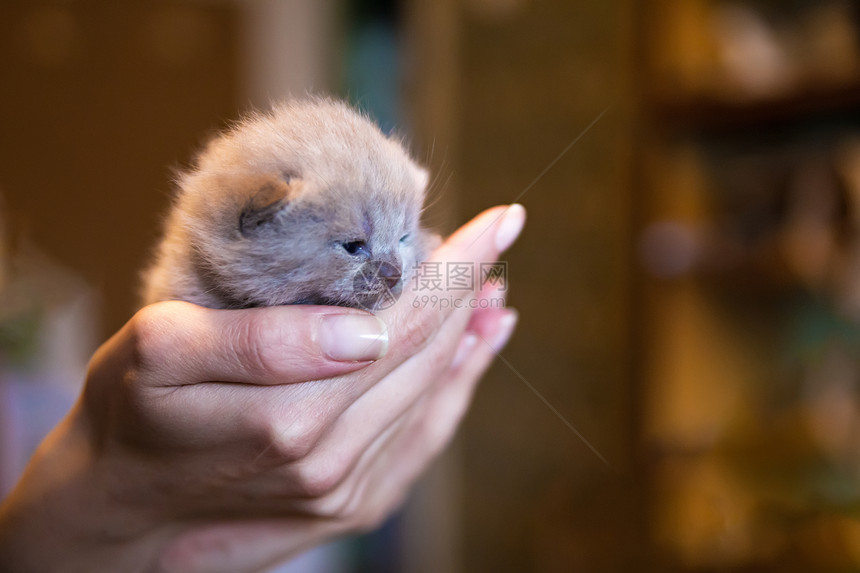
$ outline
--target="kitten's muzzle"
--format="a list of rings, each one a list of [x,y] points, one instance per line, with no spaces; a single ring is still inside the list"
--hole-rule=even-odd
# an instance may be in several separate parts
[[[402,292],[402,272],[400,266],[387,261],[372,260],[364,264],[356,275],[353,284],[353,297],[357,306],[374,310],[388,307],[395,302]]]
[[[400,268],[386,262],[383,262],[379,264],[377,272],[377,278],[390,290],[397,288],[401,282],[401,272]]]

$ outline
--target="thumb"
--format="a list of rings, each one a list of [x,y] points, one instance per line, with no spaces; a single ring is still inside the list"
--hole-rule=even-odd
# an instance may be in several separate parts
[[[384,324],[372,314],[355,309],[321,306],[284,306],[236,310],[214,310],[179,301],[156,303],[140,310],[109,343],[129,345],[141,383],[153,386],[171,386],[213,381],[258,384],[283,384],[326,378],[356,370],[383,356],[388,348],[388,337]]]

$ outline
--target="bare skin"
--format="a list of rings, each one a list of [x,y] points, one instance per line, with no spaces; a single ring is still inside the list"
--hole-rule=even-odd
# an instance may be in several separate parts
[[[93,356],[83,396],[68,416],[41,445],[17,488],[0,506],[0,570],[20,572],[255,572],[343,533],[373,528],[401,503],[411,483],[452,437],[479,379],[515,327],[515,312],[500,308],[471,310],[469,302],[490,294],[459,291],[445,293],[463,302],[459,308],[414,307],[415,292],[405,292],[395,306],[378,314],[382,322],[359,310],[335,307],[288,306],[242,310],[212,310],[181,302],[160,303],[143,308]],[[459,230],[434,253],[433,261],[445,262],[491,262],[517,238],[524,216],[521,207],[490,209]],[[350,328],[329,330],[326,324],[345,325]]]

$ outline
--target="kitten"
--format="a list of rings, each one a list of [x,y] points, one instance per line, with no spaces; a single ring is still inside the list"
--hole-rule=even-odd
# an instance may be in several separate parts
[[[179,175],[178,192],[153,264],[144,274],[143,304],[176,298],[213,308],[238,308],[292,304],[316,304],[349,306],[375,310],[391,304],[398,296],[411,268],[422,260],[437,239],[418,225],[428,174],[411,159],[398,141],[384,135],[374,124],[344,104],[328,99],[312,99],[278,104],[268,113],[255,113],[209,144],[196,159],[195,169]]]

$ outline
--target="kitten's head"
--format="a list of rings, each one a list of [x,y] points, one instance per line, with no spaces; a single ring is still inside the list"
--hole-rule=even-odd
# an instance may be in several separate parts
[[[383,135],[373,124],[344,105],[323,99],[280,106],[269,115],[253,117],[211,144],[200,158],[198,169],[181,180],[180,206],[186,217],[195,265],[204,287],[227,307],[264,306],[299,303],[328,304],[378,309],[395,301],[412,267],[424,257],[426,235],[418,223],[428,175],[410,159],[399,142]]]

